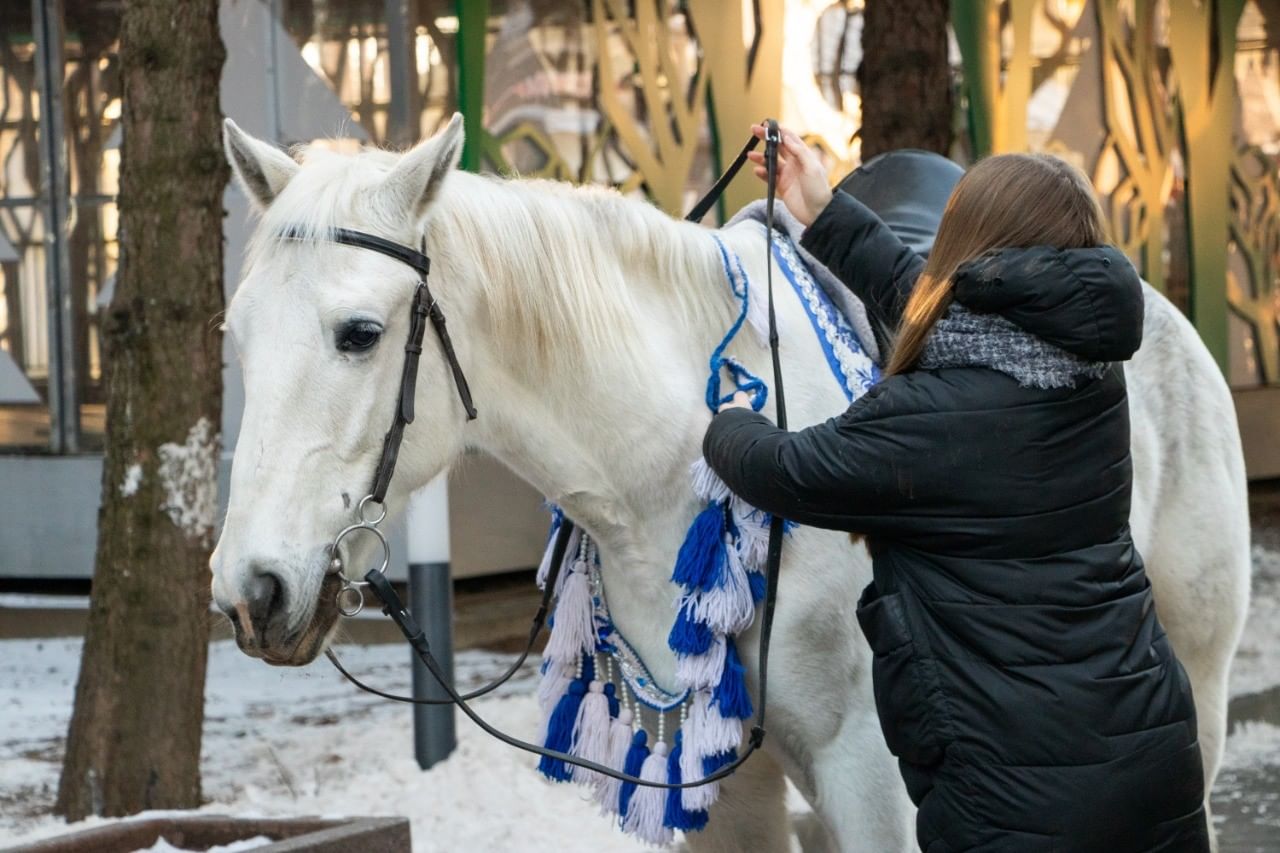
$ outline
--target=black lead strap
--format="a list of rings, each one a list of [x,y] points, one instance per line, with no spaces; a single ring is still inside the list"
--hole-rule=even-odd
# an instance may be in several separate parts
[[[759,145],[759,139],[752,135],[728,168],[717,180],[703,197],[698,201],[685,217],[686,221],[695,222],[700,222],[719,199],[729,184],[747,161],[747,155]],[[766,129],[771,125],[776,128],[776,123],[771,119],[766,119]],[[766,144],[766,159],[768,159],[768,148]]]
[[[787,429],[787,420],[772,278],[772,264],[777,158],[777,150],[780,143],[780,131],[776,121],[769,119],[766,123],[766,144],[765,157],[767,185],[766,216],[767,244],[766,269],[769,335],[774,384],[773,388],[777,427]],[[771,516],[766,559],[766,590],[762,605],[761,640],[759,650],[759,682],[761,701],[756,724],[752,734],[754,744],[757,734],[763,741],[766,705],[769,646],[777,595],[782,544],[785,531],[785,520],[775,514]]]
[[[700,779],[675,783],[649,781],[567,753],[517,739],[491,726],[469,706],[469,701],[487,694],[510,679],[527,659],[550,611],[556,583],[575,524],[567,518],[562,519],[553,548],[550,570],[525,650],[506,672],[485,686],[464,695],[457,692],[434,657],[425,636],[384,574],[374,568],[363,578],[420,659],[448,696],[442,700],[422,699],[393,695],[366,685],[346,670],[331,650],[326,655],[341,674],[360,689],[389,700],[427,705],[454,704],[486,733],[515,748],[577,766],[626,783],[669,790],[699,787],[731,776],[764,743],[767,700],[767,669],[785,522],[775,515],[770,522],[759,644],[759,702],[747,745],[737,759]],[[438,335],[469,419],[476,417],[468,387],[448,337],[443,316],[426,286],[430,263],[425,254],[359,231],[336,229],[331,233],[334,242],[369,249],[407,263],[423,276],[414,298],[414,310],[395,421],[384,440],[383,458],[375,478],[375,497],[380,503],[392,475],[405,424],[413,421],[413,396],[423,328],[420,318],[424,308]],[[776,120],[765,120],[767,278],[769,337],[772,359],[777,426],[786,428],[786,416],[772,280],[773,227],[777,158],[780,135]],[[733,163],[685,218],[695,222],[704,217],[760,141],[753,135]]]

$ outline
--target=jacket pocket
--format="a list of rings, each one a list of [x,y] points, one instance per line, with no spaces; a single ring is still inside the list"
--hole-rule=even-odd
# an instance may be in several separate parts
[[[857,607],[857,617],[873,653],[872,674],[877,711],[884,736],[892,754],[912,764],[926,766],[936,763],[941,756],[942,740],[939,724],[941,696],[931,662],[917,658],[900,593],[879,595],[872,583],[864,591]]]

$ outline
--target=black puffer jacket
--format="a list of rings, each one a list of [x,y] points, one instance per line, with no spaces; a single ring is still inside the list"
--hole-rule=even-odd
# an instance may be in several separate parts
[[[778,430],[763,416],[739,409],[716,415],[705,437],[704,456],[734,492],[759,507],[803,524],[865,533],[874,562],[874,580],[858,604],[858,618],[874,654],[873,679],[882,728],[918,810],[918,840],[927,853],[967,850],[1072,853],[1208,850],[1201,764],[1190,685],[1156,617],[1151,589],[1128,528],[1132,476],[1127,402],[1122,368],[1113,364],[1099,379],[1081,379],[1074,388],[1037,389],[983,366],[922,370],[888,378],[838,417],[795,434]],[[1001,314],[1025,330],[1090,362],[1127,360],[1140,344],[1143,298],[1138,278],[1124,256],[1110,248],[1064,251],[1038,248],[1002,251],[960,270],[955,298],[972,311]],[[892,328],[922,264],[867,208],[841,192],[805,234],[803,245],[845,281],[878,320]]]

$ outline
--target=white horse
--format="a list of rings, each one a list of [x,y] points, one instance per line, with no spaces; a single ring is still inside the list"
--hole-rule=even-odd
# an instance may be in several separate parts
[[[674,684],[674,657],[666,645],[677,590],[669,581],[675,553],[698,506],[688,479],[709,415],[703,402],[708,356],[737,311],[711,232],[606,189],[478,176],[455,170],[463,136],[457,115],[444,132],[402,155],[372,150],[346,156],[311,147],[294,158],[226,123],[227,154],[262,216],[226,323],[243,365],[246,401],[224,530],[211,562],[215,600],[234,620],[241,648],[272,663],[306,665],[323,649],[337,621],[326,550],[369,486],[395,403],[415,277],[408,267],[375,253],[319,239],[332,226],[361,229],[415,248],[424,238],[432,263],[431,287],[443,306],[481,415],[467,423],[435,337],[429,332],[417,383],[417,420],[407,431],[387,503],[393,510],[472,447],[494,454],[580,523],[598,541],[613,619],[664,684]],[[707,829],[687,838],[691,850],[788,850],[784,772],[812,804],[834,850],[903,851],[913,848],[913,812],[879,729],[871,691],[869,653],[854,619],[854,603],[870,576],[870,557],[844,534],[802,527],[786,543],[774,638],[767,749],[726,782]],[[1189,324],[1162,297],[1149,292],[1145,343],[1128,370],[1136,479],[1132,523],[1155,590],[1159,614],[1194,684],[1207,783],[1217,772],[1225,729],[1227,673],[1247,607],[1249,560],[1244,471],[1232,401],[1219,371]],[[817,422],[846,407],[798,300],[784,283],[776,292],[791,421],[798,427]],[[717,232],[758,286],[767,263],[760,226],[748,223]],[[732,353],[759,375],[768,376],[768,352],[754,335],[742,334]],[[753,680],[756,668],[754,631],[740,645]],[[366,566],[371,556],[360,542],[345,565]],[[279,239],[286,229],[318,239]]]

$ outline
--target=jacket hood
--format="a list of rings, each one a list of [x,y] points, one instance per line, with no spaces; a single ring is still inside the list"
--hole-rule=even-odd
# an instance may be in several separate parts
[[[1140,278],[1125,255],[1112,246],[1078,249],[1039,247],[995,250],[959,266],[954,279],[955,300],[972,311],[1001,315],[1027,332],[1088,361],[1124,361],[1131,357],[1142,342],[1144,299]]]

